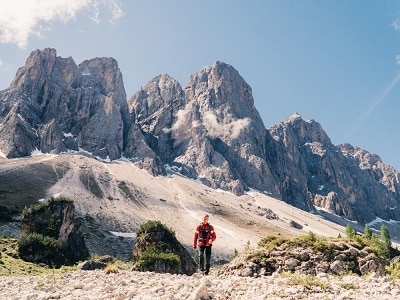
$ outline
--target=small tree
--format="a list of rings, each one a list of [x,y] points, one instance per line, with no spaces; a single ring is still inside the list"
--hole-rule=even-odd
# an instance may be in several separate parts
[[[356,232],[355,231],[351,226],[350,224],[347,224],[346,229],[346,234],[347,238],[351,238],[350,239],[355,237],[356,236]]]
[[[372,231],[369,225],[367,224],[365,226],[364,233],[365,239],[366,237],[369,241],[372,237]]]
[[[380,238],[383,244],[383,253],[386,254],[387,258],[391,258],[390,257],[391,239],[388,228],[384,225],[382,223],[380,230]]]

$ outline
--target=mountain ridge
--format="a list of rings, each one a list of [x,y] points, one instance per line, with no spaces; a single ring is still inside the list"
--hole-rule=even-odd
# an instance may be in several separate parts
[[[166,175],[165,165],[176,166],[183,175],[199,180],[206,186],[242,195],[251,189],[263,191],[292,205],[308,211],[321,208],[342,217],[362,223],[370,222],[377,217],[387,220],[400,220],[400,183],[398,171],[383,163],[378,156],[348,144],[335,146],[319,123],[313,120],[305,120],[297,113],[270,128],[266,128],[255,106],[251,88],[232,66],[219,61],[192,74],[184,87],[167,74],[158,75],[127,100],[122,75],[115,60],[111,58],[94,58],[76,65],[72,58],[59,58],[54,48],[32,51],[24,67],[19,69],[9,88],[0,92],[0,150],[5,158],[28,157],[36,148],[45,153],[60,153],[82,149],[102,159],[115,160],[122,156],[153,175]]]

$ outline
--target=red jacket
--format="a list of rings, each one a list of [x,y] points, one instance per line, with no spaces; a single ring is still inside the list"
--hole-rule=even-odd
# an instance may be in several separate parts
[[[216,240],[216,234],[214,230],[213,226],[208,223],[206,224],[201,223],[201,224],[197,226],[196,231],[194,235],[193,247],[196,249],[197,245],[202,246],[211,246],[212,242]]]

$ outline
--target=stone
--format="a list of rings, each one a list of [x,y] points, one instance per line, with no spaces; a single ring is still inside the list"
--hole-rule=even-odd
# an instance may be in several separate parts
[[[148,221],[139,228],[132,252],[132,256],[134,263],[132,270],[157,272],[158,273],[184,274],[188,275],[192,275],[197,271],[197,266],[191,255],[189,253],[176,238],[174,233],[159,221]]]
[[[51,198],[45,204],[41,204],[34,206],[24,212],[22,220],[22,235],[36,233],[51,237],[60,242],[63,251],[66,258],[66,263],[70,264],[85,259],[89,256],[89,253],[82,234],[79,230],[81,223],[79,219],[75,219],[75,208],[72,200],[61,198]]]

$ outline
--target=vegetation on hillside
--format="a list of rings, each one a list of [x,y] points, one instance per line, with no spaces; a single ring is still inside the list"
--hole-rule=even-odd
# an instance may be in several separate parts
[[[43,203],[37,204],[24,208],[23,213],[23,220],[27,220],[26,227],[31,227],[26,234],[21,237],[18,242],[18,251],[19,257],[27,261],[32,262],[43,263],[49,266],[60,268],[63,265],[70,265],[75,263],[76,259],[74,255],[71,255],[71,250],[59,241],[60,231],[63,221],[63,217],[59,211],[66,204],[73,203],[73,200],[63,197],[51,198],[47,201]],[[33,224],[38,224],[41,226],[33,226]]]
[[[168,249],[168,245],[165,241],[178,243],[174,232],[169,228],[165,225],[158,221],[150,220],[140,226],[137,232],[137,243],[149,243],[148,247],[141,254],[138,259],[135,263],[134,268],[136,270],[143,270],[154,269],[155,265],[162,261],[166,265],[174,266],[180,263],[180,257],[172,252]],[[160,231],[164,235],[162,240],[157,241],[157,249],[152,245],[150,241],[146,241],[151,233],[160,233]]]
[[[44,202],[37,204],[32,205],[24,208],[23,211],[23,216],[26,217],[44,209],[45,209],[50,206],[57,203],[73,203],[73,200],[69,198],[65,197],[52,197],[45,202]]]
[[[0,237],[0,276],[8,276],[31,275],[60,274],[69,270],[76,269],[72,266],[68,267],[64,266],[58,269],[55,269],[45,264],[39,264],[25,261],[19,257],[18,248],[19,241],[16,238]]]
[[[396,255],[399,255],[398,251],[392,247],[391,242],[391,238],[388,229],[385,225],[382,225],[380,229],[380,236],[373,234],[371,229],[368,224],[365,225],[364,234],[359,236],[354,229],[348,224],[346,227],[346,234],[347,238],[363,244],[371,248],[381,257],[386,259],[390,259]]]

